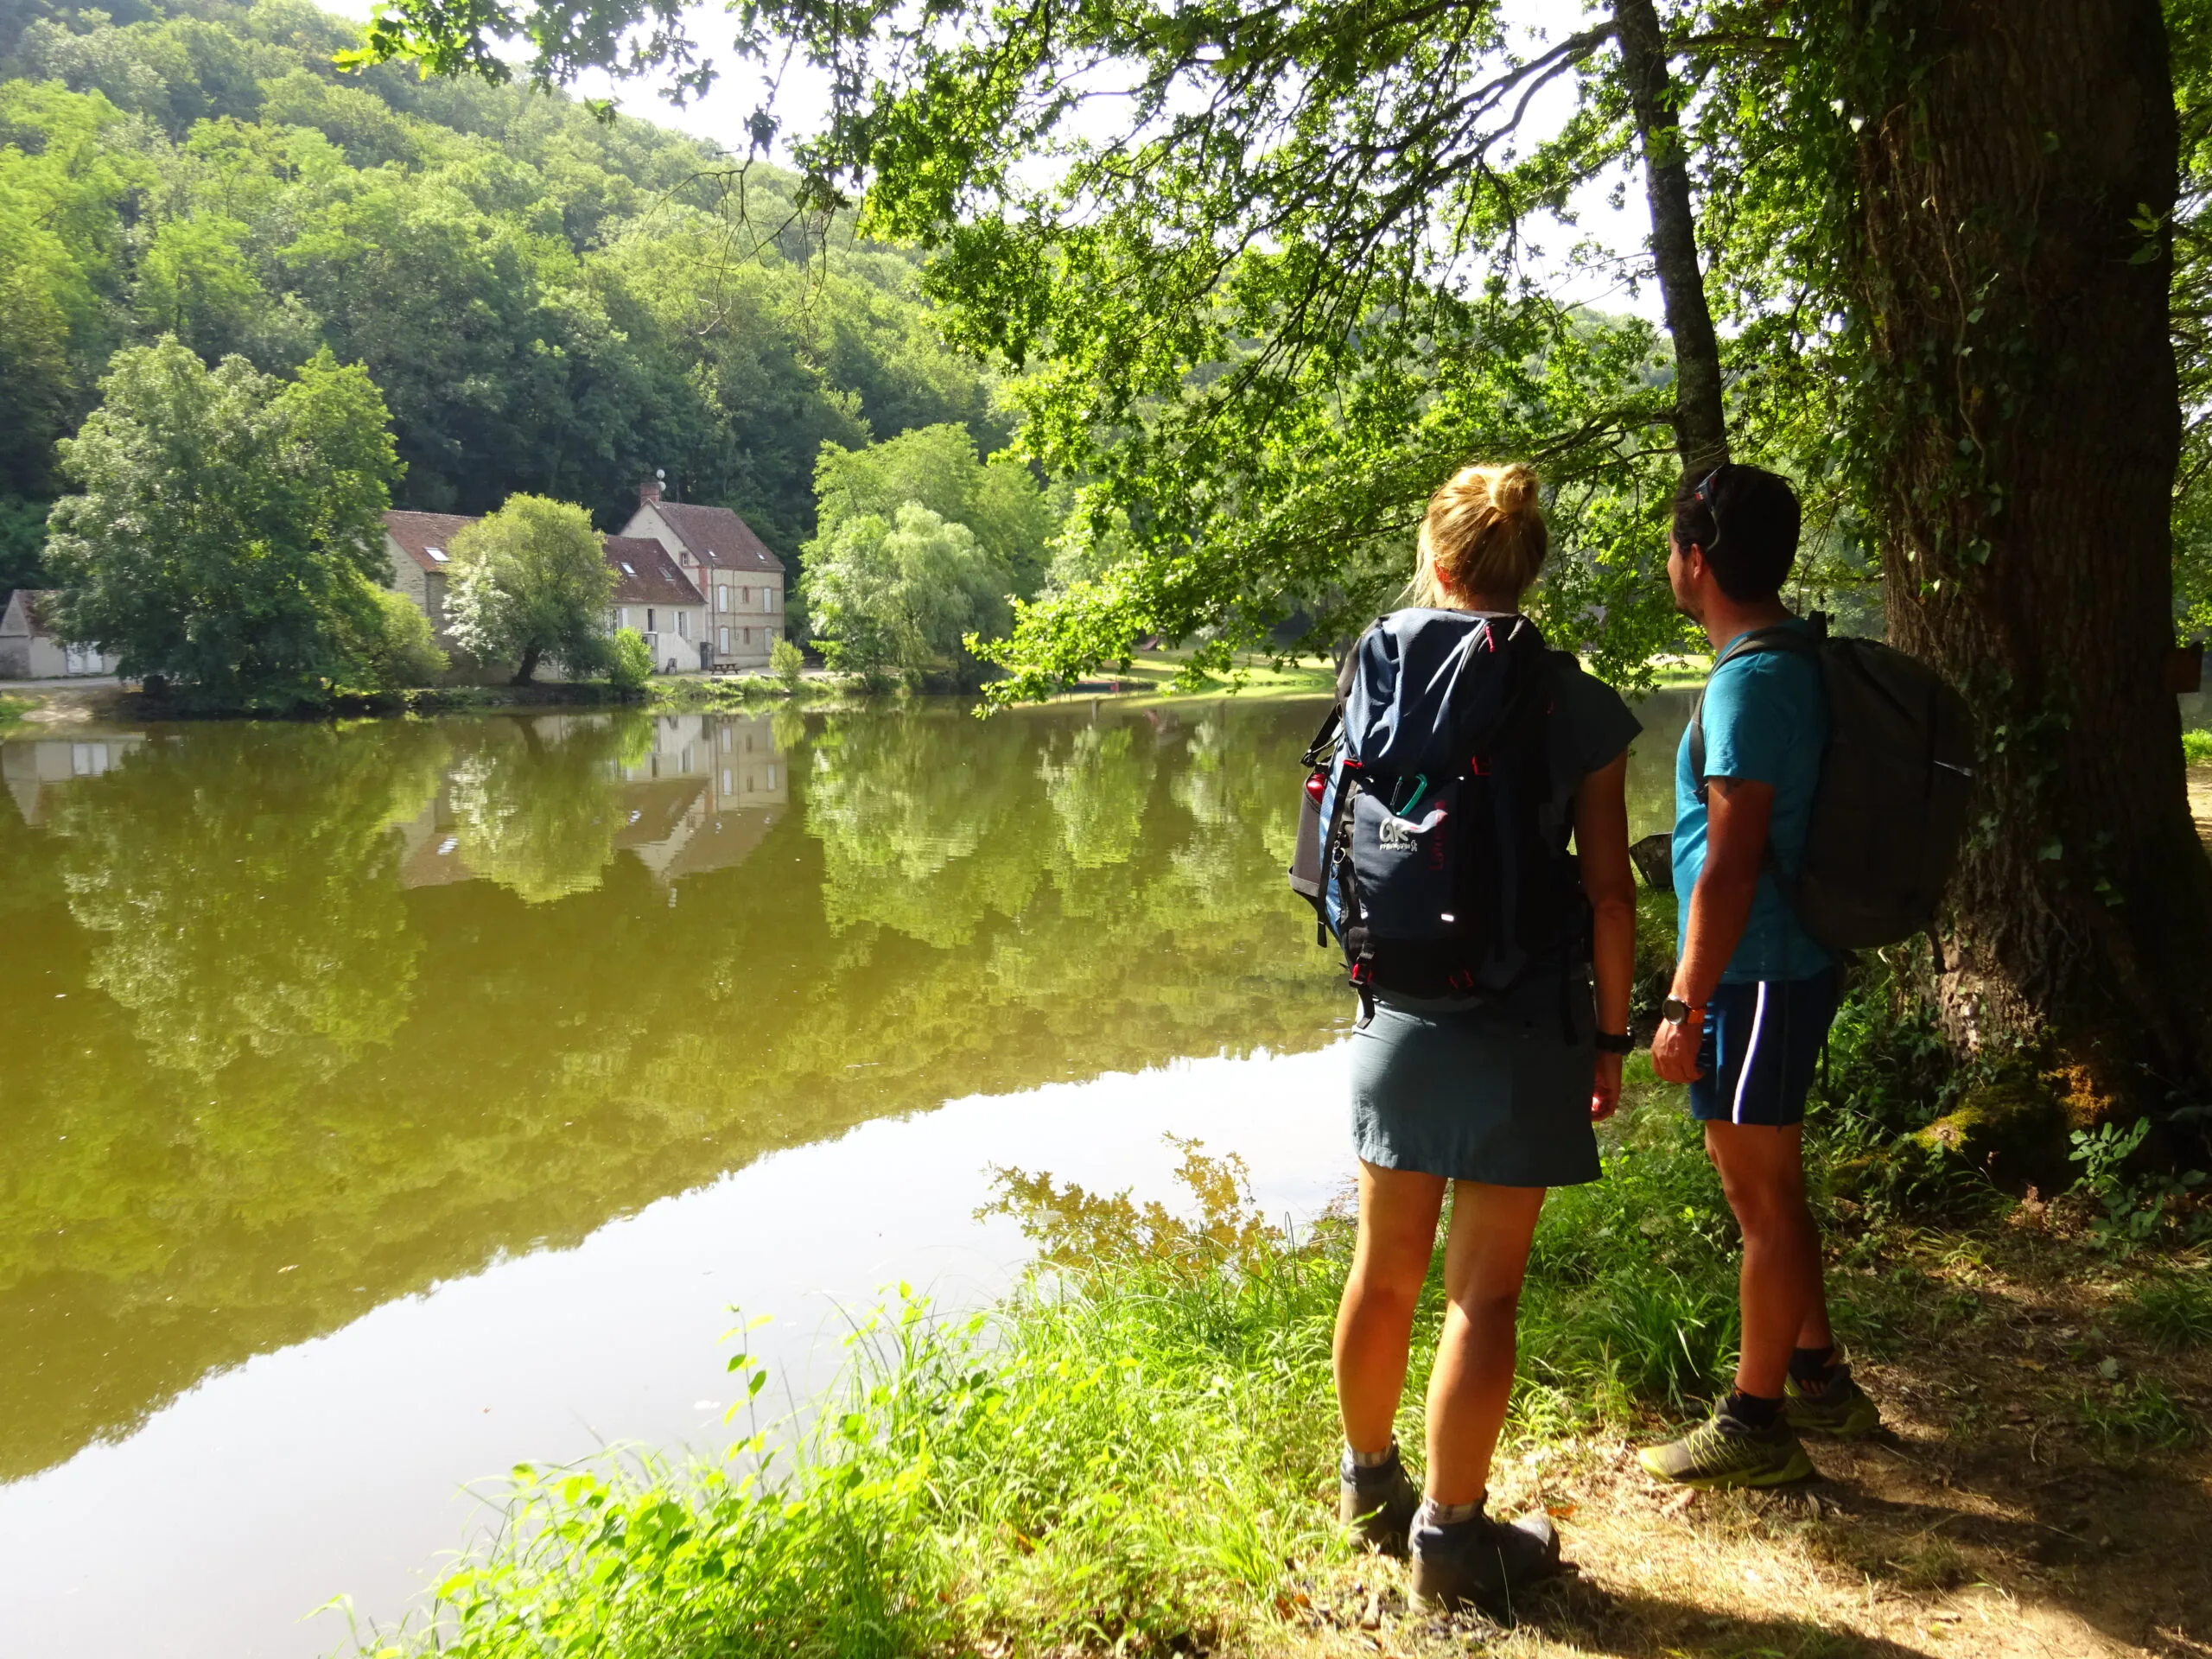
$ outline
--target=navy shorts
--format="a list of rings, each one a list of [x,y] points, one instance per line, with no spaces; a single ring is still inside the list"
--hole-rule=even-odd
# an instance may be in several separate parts
[[[1786,1127],[1802,1122],[1806,1098],[1839,1003],[1838,976],[1832,967],[1809,978],[1722,984],[1714,993],[1707,1009],[1699,1057],[1701,1076],[1689,1085],[1690,1108],[1696,1120]]]

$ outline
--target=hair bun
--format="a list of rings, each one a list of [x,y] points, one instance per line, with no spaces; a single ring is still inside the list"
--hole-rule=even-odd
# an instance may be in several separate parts
[[[1498,469],[1491,486],[1491,499],[1496,510],[1503,516],[1516,517],[1535,506],[1539,492],[1539,480],[1533,469],[1522,463],[1510,463]]]

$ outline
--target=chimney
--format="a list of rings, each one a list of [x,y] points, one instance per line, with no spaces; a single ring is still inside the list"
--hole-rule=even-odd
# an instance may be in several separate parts
[[[652,480],[641,483],[639,486],[639,498],[641,507],[658,505],[662,499],[665,474],[664,470],[657,469]]]

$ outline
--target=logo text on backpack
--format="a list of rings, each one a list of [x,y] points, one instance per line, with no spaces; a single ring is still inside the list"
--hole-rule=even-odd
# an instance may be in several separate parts
[[[1378,844],[1382,849],[1402,852],[1414,849],[1418,844],[1417,838],[1420,826],[1401,817],[1387,817],[1382,819],[1378,830]]]

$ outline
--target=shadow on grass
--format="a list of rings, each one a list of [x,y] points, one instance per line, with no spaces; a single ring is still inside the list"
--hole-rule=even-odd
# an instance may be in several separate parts
[[[1580,1654],[1618,1656],[1620,1659],[1675,1659],[1694,1654],[1700,1659],[1930,1659],[1928,1650],[1854,1631],[1828,1628],[1809,1618],[1747,1618],[1579,1580],[1532,1598],[1520,1618],[1522,1630],[1572,1646]]]

